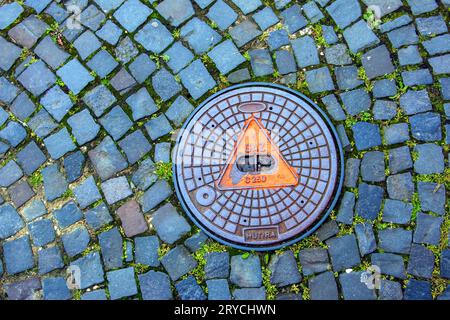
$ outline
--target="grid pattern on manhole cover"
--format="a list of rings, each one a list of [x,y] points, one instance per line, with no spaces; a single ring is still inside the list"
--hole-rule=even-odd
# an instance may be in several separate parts
[[[274,247],[302,237],[329,208],[340,181],[340,152],[336,137],[328,122],[309,102],[292,92],[278,87],[259,85],[255,86],[231,88],[207,101],[198,109],[185,125],[178,139],[174,166],[177,191],[181,201],[190,217],[206,232],[218,240],[234,246],[257,249]],[[220,190],[217,186],[217,182],[233,151],[244,124],[251,117],[255,117],[270,134],[279,149],[280,154],[298,174],[298,185],[278,188],[244,188],[232,190]],[[253,113],[241,111],[240,106],[251,102],[265,105],[264,110]]]

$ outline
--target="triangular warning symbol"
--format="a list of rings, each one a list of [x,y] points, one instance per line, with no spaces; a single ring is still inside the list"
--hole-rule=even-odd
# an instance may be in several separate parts
[[[252,189],[275,188],[280,188],[290,186],[294,186],[298,184],[298,176],[296,172],[286,161],[282,156],[278,148],[271,138],[269,133],[263,126],[259,120],[251,116],[245,123],[242,132],[235,144],[233,151],[216,184],[217,188],[221,190]]]

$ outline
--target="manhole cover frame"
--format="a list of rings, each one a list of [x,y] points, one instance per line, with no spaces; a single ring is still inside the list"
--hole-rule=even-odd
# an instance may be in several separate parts
[[[244,89],[250,87],[265,87],[269,89],[277,89],[291,94],[302,100],[311,108],[319,114],[329,129],[336,147],[337,167],[336,183],[333,192],[333,196],[326,209],[305,230],[299,233],[299,235],[272,245],[248,246],[231,241],[212,232],[200,222],[198,217],[193,214],[185,200],[178,182],[177,167],[177,158],[179,145],[182,138],[182,134],[177,135],[175,146],[172,153],[172,162],[173,182],[178,200],[184,212],[195,225],[209,237],[222,244],[239,250],[248,251],[271,251],[281,249],[294,244],[312,235],[326,220],[335,207],[340,197],[343,188],[345,169],[345,161],[343,147],[336,128],[327,115],[318,105],[305,95],[288,87],[282,85],[264,82],[249,82],[242,84],[233,85],[217,92],[206,99],[199,105],[195,109],[184,122],[180,132],[182,133],[191,121],[203,107],[219,96],[238,89]]]

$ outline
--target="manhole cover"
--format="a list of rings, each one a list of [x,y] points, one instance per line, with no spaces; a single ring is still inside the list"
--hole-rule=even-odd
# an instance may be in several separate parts
[[[326,116],[312,101],[297,92],[281,86],[259,83],[253,83],[229,88],[216,94],[199,106],[185,124],[178,137],[174,155],[174,177],[177,194],[183,207],[192,220],[211,237],[218,241],[240,249],[271,250],[293,243],[311,234],[325,219],[335,204],[340,191],[343,178],[343,160],[342,149],[335,130]]]

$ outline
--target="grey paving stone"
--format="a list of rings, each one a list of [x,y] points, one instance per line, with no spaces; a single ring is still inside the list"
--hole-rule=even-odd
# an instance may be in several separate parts
[[[356,66],[346,66],[344,67],[335,67],[334,71],[336,78],[337,83],[340,89],[343,90],[349,89],[353,89],[363,84],[364,82],[359,78],[358,74],[358,70]]]
[[[415,189],[411,173],[407,172],[402,174],[392,175],[387,178],[387,190],[390,198],[392,199],[404,201],[411,201],[413,194]]]
[[[337,237],[330,239],[326,242],[328,247],[329,247],[328,251],[331,258],[331,261],[334,271],[340,271],[360,264],[361,261],[355,235],[346,235],[342,237]]]
[[[319,229],[317,230],[316,235],[318,236],[319,240],[323,242],[324,241],[339,233],[339,229],[337,224],[335,221],[331,220],[321,225]]]
[[[446,55],[439,56],[437,57],[431,58],[428,60],[433,70],[433,73],[438,75],[441,74],[446,74],[450,73],[450,54],[446,54]]]
[[[125,29],[131,33],[135,31],[138,27],[142,25],[153,11],[153,10],[148,7],[138,0],[128,0],[113,14],[116,19]]]
[[[259,0],[232,0],[235,5],[242,11],[244,15],[246,15],[256,10],[261,6],[262,6],[262,2]]]
[[[141,162],[138,168],[134,173],[131,180],[136,187],[141,190],[144,191],[154,183],[158,180],[158,176],[154,173],[155,169],[155,166],[153,162],[149,157]]]
[[[112,87],[122,95],[123,95],[132,89],[137,83],[135,80],[125,68],[123,68],[111,79],[110,83]]]
[[[40,37],[47,31],[48,25],[43,21],[42,21],[35,16],[31,15],[9,30],[8,33],[9,36],[15,43],[27,48],[30,49],[34,46]]]
[[[42,169],[41,172],[43,179],[44,188],[45,196],[47,201],[52,201],[62,196],[66,191],[68,187],[68,184],[64,176],[59,169],[58,164],[54,163]]]
[[[182,217],[170,203],[168,203],[157,210],[152,216],[152,224],[156,230],[159,237],[163,242],[170,244],[174,243],[185,235],[191,230],[191,226],[187,222],[184,217]]]
[[[115,23],[110,20],[107,20],[105,24],[97,31],[96,30],[96,35],[103,40],[107,42],[112,45],[116,45],[118,41],[123,32],[121,28],[118,27]]]
[[[42,275],[46,274],[54,270],[60,269],[64,267],[64,263],[62,257],[60,249],[56,246],[52,246],[38,251],[38,258],[39,274]]]
[[[336,128],[337,133],[341,142],[343,150],[349,151],[351,148],[350,140],[349,139],[344,126],[342,125],[344,124],[339,124]]]
[[[435,16],[420,18],[416,18],[416,23],[417,29],[421,35],[426,36],[438,35],[444,33],[448,32],[448,29],[446,25],[445,21],[441,15],[437,15]]]
[[[395,69],[391,59],[389,51],[385,45],[382,45],[369,51],[364,54],[361,59],[364,69],[368,78],[371,79],[388,74],[392,73]]]
[[[339,281],[341,285],[342,289],[343,296],[345,300],[375,300],[376,298],[375,289],[370,289],[361,281],[362,271],[357,272],[343,273],[339,275]]]
[[[431,143],[427,144],[415,145],[414,149],[417,155],[417,160],[414,161],[414,171],[419,174],[425,174],[442,173],[445,167],[444,160],[444,156],[442,151],[442,147],[441,147]]]
[[[98,206],[87,211],[85,214],[87,224],[94,230],[98,230],[107,224],[113,221],[113,220],[105,203],[101,202]]]
[[[348,187],[353,188],[357,186],[358,179],[360,168],[361,160],[359,159],[354,158],[350,158],[346,160],[345,171],[345,176],[344,183],[346,187]]]
[[[368,6],[376,6],[380,10],[379,15],[380,13],[380,18],[399,9],[403,4],[401,0],[363,0],[364,4]]]
[[[114,51],[115,53],[116,59],[123,64],[125,64],[132,60],[133,58],[139,54],[139,52],[129,37],[125,37],[120,41],[118,45],[117,44]]]
[[[317,5],[314,1],[310,1],[308,2],[302,6],[302,9],[308,19],[311,23],[316,23],[325,17]]]
[[[11,205],[7,203],[0,206],[0,239],[5,239],[10,237],[14,235],[24,227],[25,225],[22,219],[17,212],[15,208]]]
[[[133,118],[135,121],[147,116],[151,115],[157,111],[158,109],[153,99],[148,92],[146,88],[141,88],[134,94],[127,98],[126,103],[131,107],[132,113]]]
[[[107,292],[103,289],[98,289],[100,290],[97,290],[86,292],[81,296],[81,300],[86,301],[90,301],[107,300],[106,293]]]
[[[55,83],[56,79],[55,75],[51,72],[41,60],[38,61],[28,66],[16,79],[31,93],[36,96],[39,96]]]
[[[284,29],[278,29],[280,30],[275,30],[269,33],[267,40],[266,40],[268,45],[271,51],[276,50],[282,47],[290,44],[289,36],[286,30]]]
[[[28,96],[26,92],[23,92],[19,94],[10,107],[10,110],[19,120],[24,121],[32,115],[36,108],[35,104],[34,104]],[[0,120],[0,124],[1,123],[7,119],[3,120]]]
[[[282,287],[301,282],[302,277],[298,269],[297,263],[294,255],[292,251],[286,251],[279,255],[276,254],[272,256],[268,267],[271,272],[270,281],[273,284],[278,287]]]
[[[94,31],[98,29],[105,18],[105,14],[98,9],[95,5],[91,4],[84,10],[83,11],[80,16],[80,22],[86,27]]]
[[[442,251],[440,262],[440,276],[446,279],[450,279],[450,250],[447,249]]]
[[[21,167],[23,171],[26,175],[30,175],[34,173],[46,160],[46,156],[44,154],[35,142],[32,141],[26,145],[22,150],[17,153],[16,158],[17,162]]]
[[[4,77],[0,77],[0,102],[6,103],[10,103],[16,98],[19,93],[19,89],[8,80]]]
[[[397,110],[398,106],[395,102],[386,100],[376,100],[372,109],[375,121],[376,120],[390,120],[394,118],[397,114]],[[374,91],[374,95],[376,94],[375,91],[376,85],[375,83]],[[396,92],[394,92],[395,96]]]
[[[179,73],[183,86],[187,89],[191,96],[196,100],[204,95],[208,91],[216,86],[216,82],[209,73],[207,69],[199,59],[198,59],[193,62],[187,67]]]
[[[356,54],[358,52],[375,45],[381,41],[379,39],[364,20],[361,20],[345,30],[343,34],[346,41],[352,53]]]
[[[332,26],[330,26],[322,25],[322,30],[323,36],[328,45],[332,45],[338,42],[338,37]]]
[[[308,280],[308,286],[310,290],[310,296],[311,300],[339,300],[339,295],[337,286],[336,281],[332,272],[328,271],[318,275]]]
[[[195,14],[194,8],[189,0],[163,0],[156,8],[157,10],[172,26],[177,27],[187,20]]]
[[[160,262],[158,254],[158,250],[160,245],[159,240],[156,236],[150,236],[146,237],[137,237],[134,239],[135,243],[135,259],[136,263],[137,263],[154,267],[158,267],[160,264]]]
[[[44,139],[44,143],[51,157],[56,160],[60,158],[69,152],[77,149],[71,138],[66,128],[60,130]]]
[[[253,287],[260,287],[262,284],[262,274],[260,262],[258,256],[252,255],[244,259],[242,256],[237,255],[231,257],[231,266],[230,279],[231,283],[237,286],[246,288]]]
[[[229,33],[234,41],[238,47],[242,47],[263,33],[258,29],[258,26],[249,20],[244,20],[244,21],[236,25],[229,30]]]
[[[194,17],[181,28],[181,33],[180,34],[183,39],[188,42],[189,46],[193,50],[195,54],[201,54],[207,51],[220,42],[222,38],[219,33],[218,33],[207,24],[203,21],[196,17]]]
[[[361,176],[364,181],[375,182],[381,182],[385,180],[385,172],[384,153],[379,151],[371,151],[366,153],[365,153],[361,162]]]
[[[348,1],[344,0],[338,0],[329,5],[326,9],[327,11],[333,19],[340,29],[344,29],[357,20],[361,17],[362,13],[360,5],[357,0],[352,0]]]
[[[378,186],[361,183],[358,188],[358,198],[356,203],[355,212],[360,216],[365,219],[370,220],[375,220],[380,210],[384,194],[384,189]]]
[[[441,140],[442,136],[441,121],[439,113],[429,112],[418,114],[410,117],[411,130],[412,136],[418,140],[423,141],[434,141]]]
[[[183,124],[184,120],[188,118],[188,117],[194,109],[194,108],[187,99],[180,95],[175,100],[166,112],[165,114],[168,119],[173,122],[175,126],[180,126]],[[155,161],[159,161],[157,160],[155,159]]]
[[[413,24],[411,24],[392,31],[391,31],[387,34],[389,39],[391,43],[394,48],[399,48],[406,45],[410,45],[415,44],[419,42],[419,38],[416,32],[415,28]]]
[[[70,201],[66,203],[59,209],[57,209],[53,211],[53,215],[57,222],[60,228],[66,228],[81,220],[83,218],[83,214],[73,201]]]
[[[322,248],[308,248],[300,250],[298,255],[300,264],[302,267],[302,271],[304,276],[308,276],[326,271],[331,269],[331,265],[329,261],[327,250]]]
[[[380,284],[379,295],[379,299],[382,300],[402,300],[403,298],[402,285],[398,282],[397,282],[389,280],[381,279]]]
[[[206,296],[203,290],[192,275],[189,275],[185,280],[179,281],[179,282],[175,284],[175,287],[181,300],[206,300]]]
[[[89,206],[102,198],[95,181],[93,177],[94,176],[90,176],[81,183],[73,188],[73,192],[76,198],[76,200],[79,205],[83,209]]]
[[[432,300],[431,289],[431,285],[429,282],[421,280],[411,279],[410,279],[406,286],[404,293],[404,300]]]
[[[355,232],[358,242],[358,244],[361,256],[364,256],[369,254],[375,251],[377,246],[375,237],[372,226],[370,223],[360,223],[355,226]]]
[[[406,14],[400,16],[399,17],[388,21],[380,25],[380,32],[385,33],[409,24],[412,20],[410,16]]]
[[[409,134],[409,128],[407,123],[397,123],[388,126],[384,128],[384,138],[385,144],[390,145],[397,144],[408,141],[410,139]]]
[[[0,138],[4,140],[9,143],[12,147],[17,147],[21,142],[25,140],[27,134],[26,131],[23,126],[19,123],[14,121],[7,122],[7,126],[0,130]]]
[[[129,69],[134,78],[140,83],[142,83],[155,71],[157,67],[155,62],[153,62],[146,54],[142,54],[137,57],[134,60],[129,66]],[[170,61],[168,62],[169,66],[170,66]]]
[[[117,106],[113,108],[99,120],[102,125],[105,129],[112,137],[114,140],[118,140],[124,136],[132,126],[133,124],[126,113],[125,113],[121,107]]]
[[[8,187],[14,183],[18,180],[23,176],[23,173],[21,169],[14,160],[10,160],[1,168],[0,169],[0,186],[3,187]]]
[[[103,232],[98,235],[99,244],[100,244],[103,262],[105,269],[109,270],[123,267],[123,239],[117,227],[111,229]]]
[[[22,214],[24,217],[25,221],[31,221],[46,214],[47,210],[42,200],[33,200],[27,205],[22,209]]]
[[[398,50],[398,54],[399,62],[401,66],[419,64],[423,62],[423,58],[421,56],[417,45],[412,45]]]
[[[359,122],[352,126],[353,136],[355,141],[356,147],[359,151],[369,149],[381,145],[381,139],[380,130],[377,124],[374,124],[366,122]]]
[[[106,180],[113,176],[117,173],[125,169],[128,165],[126,161],[120,153],[111,138],[108,135],[97,147],[88,152],[89,157],[93,165],[95,170],[102,180]]]
[[[409,261],[407,270],[408,274],[418,277],[427,279],[431,279],[432,273],[434,268],[435,258],[433,252],[424,246],[415,244],[413,244],[411,248]]]
[[[230,267],[230,258],[228,252],[212,252],[205,254],[204,259],[205,257],[206,263],[204,268],[205,274],[205,279],[224,279],[229,277]]]
[[[119,64],[113,57],[112,55],[107,52],[107,51],[102,49],[96,54],[91,58],[87,64],[90,69],[95,72],[98,76],[102,78],[108,76]]]
[[[134,200],[131,200],[121,206],[116,212],[120,219],[121,220],[125,235],[130,238],[136,235],[144,232],[148,230],[147,224],[141,211],[138,203]],[[108,180],[106,183],[111,180]],[[106,198],[106,192],[105,195]]]
[[[72,134],[73,134],[77,142],[77,144],[82,145],[95,139],[99,133],[100,127],[95,121],[87,109],[85,109],[75,114],[68,119],[67,122],[70,126],[72,130]]]
[[[157,94],[161,97],[163,101],[167,101],[181,91],[182,87],[176,80],[176,78],[169,72],[163,68],[153,75],[152,80],[152,84],[153,88]]]
[[[179,245],[174,248],[161,258],[161,262],[164,267],[173,281],[175,281],[179,279],[183,276],[188,273],[197,266],[197,262],[183,245]]]
[[[17,208],[19,208],[23,205],[35,195],[34,191],[33,190],[30,186],[27,181],[21,181],[16,183],[8,188],[8,193],[10,197],[10,199],[15,206]]]
[[[224,31],[236,21],[239,15],[228,5],[224,1],[220,0],[214,3],[209,10],[206,16],[215,23],[220,30]]]
[[[5,266],[6,272],[10,275],[14,275],[33,268],[35,264],[29,238],[28,236],[22,236],[22,237],[12,240],[5,241],[3,244],[3,255]]]
[[[450,300],[450,286],[447,286],[447,287],[444,292],[439,295],[436,299],[439,300]]]
[[[190,63],[194,58],[193,53],[188,49],[180,42],[178,41],[171,46],[164,54],[168,58],[167,64],[172,70],[174,73],[178,73]]]
[[[44,300],[68,300],[72,298],[72,295],[70,291],[67,286],[66,279],[62,277],[51,277],[42,279],[42,283],[43,295]]]
[[[259,287],[261,288],[247,288],[235,289],[233,292],[233,296],[235,300],[266,300],[265,288],[263,287]]]
[[[413,208],[412,203],[406,203],[402,201],[398,200],[386,199],[383,210],[382,218],[384,222],[388,222],[405,225],[409,223],[411,219]]]
[[[327,66],[322,68],[306,71],[306,82],[308,83],[308,87],[311,93],[317,93],[321,92],[334,90],[335,88],[330,72]]]
[[[337,100],[335,94],[331,94],[326,96],[321,99],[322,102],[326,107],[328,114],[336,121],[341,121],[346,119],[346,116],[340,104]]]
[[[431,215],[420,212],[417,212],[416,227],[413,238],[414,243],[426,244],[433,245],[438,245],[440,240],[440,228],[443,221],[442,217],[435,217]]]
[[[305,36],[291,41],[292,48],[297,62],[298,67],[303,68],[310,66],[319,64],[320,62],[316,44],[313,38],[309,36]]]
[[[150,119],[145,125],[147,132],[152,140],[156,140],[161,137],[165,135],[170,133],[173,129],[166,117],[163,115],[158,116],[158,117]]]
[[[119,145],[125,153],[130,164],[134,164],[150,151],[152,147],[148,141],[143,134],[141,130],[138,130],[128,135],[123,139],[119,143]]]
[[[135,40],[142,45],[145,49],[153,52],[159,54],[173,42],[173,37],[170,32],[160,21],[156,19],[152,19],[134,36]]]
[[[59,76],[68,88],[75,94],[80,93],[90,82],[94,80],[94,79],[85,68],[78,60],[74,59],[67,63],[56,72],[58,76]]]
[[[169,300],[173,299],[173,296],[169,277],[164,273],[151,270],[151,271],[141,275],[138,275],[141,292],[143,300]]]
[[[407,115],[413,115],[417,113],[428,111],[432,109],[431,102],[427,91],[425,90],[413,91],[415,90],[409,90],[400,97],[400,106]]]
[[[404,84],[408,86],[410,86],[429,85],[433,83],[433,78],[429,70],[427,69],[421,69],[417,70],[411,71],[406,71],[402,72],[402,76]]]
[[[401,228],[392,228],[388,229],[380,230],[378,232],[379,244],[379,248],[386,252],[404,254],[409,254],[411,246],[412,238],[412,231]]]
[[[90,241],[89,231],[83,226],[81,226],[73,230],[68,233],[63,234],[61,238],[64,246],[65,251],[69,257],[73,257],[83,252],[87,247]]]
[[[403,258],[399,255],[388,253],[375,253],[371,255],[371,261],[372,265],[375,265],[379,267],[382,274],[395,277],[399,279],[406,279],[406,275]]]
[[[106,274],[108,281],[108,287],[110,295],[111,300],[115,300],[136,295],[138,291],[135,278],[134,267],[129,267],[127,268],[111,271]]]
[[[200,231],[195,234],[184,241],[184,245],[192,252],[194,252],[200,249],[201,249],[208,239],[207,235],[204,232]]]
[[[354,210],[355,204],[355,197],[354,193],[350,192],[345,192],[342,198],[341,202],[336,219],[336,221],[337,221],[343,224],[350,225],[353,223]]]
[[[2,56],[2,60],[0,63],[0,69],[4,71],[8,71],[13,65],[18,58],[19,58],[21,54],[21,50],[19,47],[8,41],[2,37],[0,37],[0,52]]]
[[[31,300],[35,299],[40,296],[41,292],[40,291],[42,288],[40,280],[38,277],[33,277],[25,280],[21,280],[10,283],[4,285],[4,289],[7,296],[8,300]]]
[[[302,8],[297,4],[295,4],[280,12],[280,16],[289,33],[292,34],[305,27],[306,27],[307,23],[307,22],[306,18],[302,15]]]
[[[18,3],[15,2],[11,3],[5,4],[0,7],[0,29],[3,30],[10,26],[22,13],[24,10],[22,6]]]
[[[84,60],[87,58],[101,47],[101,43],[92,31],[88,30],[87,30],[76,39],[73,44],[75,48],[78,52],[82,60]]]
[[[417,183],[418,193],[422,211],[430,211],[440,215],[444,215],[445,213],[446,193],[445,186],[443,185],[431,182],[425,182],[420,181]]]
[[[124,1],[125,0],[95,0],[95,1],[105,13],[118,8]]]
[[[208,300],[231,300],[231,294],[229,288],[228,281],[225,279],[215,279],[211,280],[207,280],[206,282],[208,291]]]
[[[438,6],[438,4],[434,1],[436,0],[425,0],[421,1],[417,0],[407,0],[413,14],[416,15],[420,15],[420,14],[429,12],[435,10]]]
[[[450,100],[450,78],[440,78],[439,81],[441,88],[441,94],[445,101],[446,100]]]
[[[47,219],[41,219],[43,220],[38,220],[29,224],[28,225],[28,230],[33,243],[36,246],[43,246],[55,240],[55,231],[51,220]]]
[[[99,117],[112,105],[113,105],[116,99],[108,89],[108,88],[103,85],[99,85],[84,95],[83,100],[85,104],[94,112],[95,116]]]
[[[236,68],[241,64],[247,60],[242,56],[237,48],[231,40],[226,40],[211,50],[208,55],[213,61],[218,69],[222,74],[226,74]]]
[[[351,91],[347,91],[340,94],[341,99],[348,114],[352,115],[356,115],[364,111],[368,111],[371,105],[371,101],[370,97],[367,92],[363,89],[356,89]]]
[[[273,65],[272,63],[272,59],[268,50],[266,49],[254,49],[249,51],[250,58],[250,62],[252,67],[253,72],[256,77],[268,75],[273,73],[274,71]]]
[[[263,9],[257,12],[252,16],[253,18],[260,28],[260,29],[264,31],[270,27],[278,23],[279,19],[274,12],[271,7],[264,7]]]

